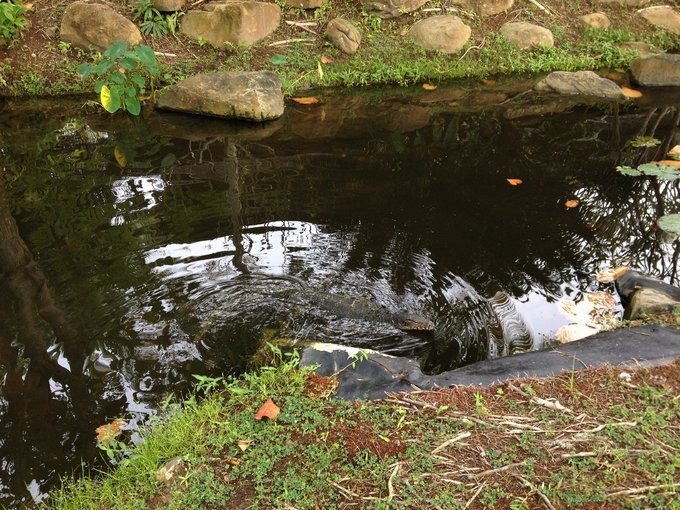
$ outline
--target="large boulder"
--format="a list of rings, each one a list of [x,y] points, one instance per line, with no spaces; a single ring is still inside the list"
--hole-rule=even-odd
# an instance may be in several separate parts
[[[154,0],[153,7],[159,11],[164,12],[173,12],[182,10],[186,6],[187,0]]]
[[[551,73],[535,86],[535,90],[542,92],[548,92],[571,96],[580,96],[613,100],[625,100],[626,97],[621,90],[613,81],[599,76],[595,73],[591,71],[581,71],[575,72],[557,71]]]
[[[680,306],[680,288],[634,270],[629,270],[616,280],[616,289],[625,307],[624,318],[634,320],[644,315],[653,315],[671,311]]]
[[[394,18],[406,13],[411,12],[419,8],[429,0],[361,0],[364,10],[368,13],[384,19]]]
[[[646,86],[680,86],[680,54],[660,54],[637,59],[631,63],[631,70],[634,80],[641,85]]]
[[[323,4],[323,0],[283,0],[285,4],[291,7],[305,9],[314,9],[319,8]]]
[[[337,49],[347,54],[352,54],[356,52],[361,42],[361,34],[350,22],[342,18],[335,18],[328,23],[325,34],[326,36]]]
[[[511,44],[521,49],[531,49],[539,46],[546,47],[550,47],[554,46],[553,35],[551,31],[541,26],[525,22],[508,22],[501,27],[500,32]]]
[[[202,10],[191,10],[183,18],[180,30],[183,34],[196,39],[202,40],[215,47],[222,48],[226,43],[239,44],[252,44],[266,37],[278,28],[281,17],[281,8],[274,3],[270,3],[242,0],[206,4]]]
[[[652,25],[669,30],[675,34],[680,36],[680,13],[670,6],[656,6],[638,10],[637,13]]]
[[[441,51],[445,53],[454,53],[462,49],[469,39],[471,34],[471,28],[467,25],[463,23],[459,17],[452,15],[436,15],[422,20],[414,24],[408,32],[409,37],[422,47]]]
[[[514,5],[514,0],[453,0],[452,3],[474,11],[475,12],[483,16],[492,16],[508,10]]]
[[[157,104],[158,108],[197,114],[254,121],[264,121],[278,118],[283,114],[284,106],[281,83],[277,75],[271,72],[223,72],[221,73],[196,75],[166,89],[158,99]]]
[[[77,1],[68,5],[63,16],[60,31],[61,40],[70,43],[75,46],[87,49],[92,48],[99,51],[104,51],[116,41],[121,40],[126,41],[131,47],[144,42],[141,33],[137,26],[131,21],[104,4]]]
[[[607,4],[611,5],[614,4],[619,5],[625,7],[640,7],[649,3],[652,0],[594,0],[600,4]]]
[[[592,28],[599,29],[605,29],[611,27],[611,22],[605,13],[597,12],[581,16],[580,19],[582,23]]]

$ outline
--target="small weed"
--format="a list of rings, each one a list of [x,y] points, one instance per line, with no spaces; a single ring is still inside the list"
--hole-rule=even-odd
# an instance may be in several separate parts
[[[26,26],[26,20],[25,13],[28,9],[21,0],[9,0],[0,3],[0,43],[3,40],[11,44],[15,42],[21,37],[21,33]]]

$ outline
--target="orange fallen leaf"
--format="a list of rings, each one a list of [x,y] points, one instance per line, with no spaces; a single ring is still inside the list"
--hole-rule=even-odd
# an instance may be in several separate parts
[[[618,67],[620,68],[617,68],[613,69],[617,72],[621,73],[625,73],[626,71],[625,69]]]
[[[566,208],[573,208],[579,205],[580,201],[577,199],[573,199],[571,200],[567,200],[565,203]]]
[[[333,62],[333,59],[330,58],[326,56],[321,56],[320,61],[324,64],[329,64]]]
[[[423,83],[422,88],[429,91],[436,90],[438,86],[430,83]]]
[[[621,90],[629,99],[633,99],[637,98],[642,97],[642,92],[639,91],[622,85],[623,86],[620,86]]]
[[[596,55],[592,57],[591,58],[595,60],[597,60],[601,59],[604,55],[603,53]]]
[[[621,267],[611,268],[605,269],[596,273],[596,278],[598,282],[605,283],[609,283],[614,281],[624,274],[630,269],[626,266],[619,266]]]
[[[233,465],[235,466],[240,464],[240,462],[238,459],[234,458],[226,458],[225,460],[228,464]]]
[[[252,442],[254,440],[239,440],[238,442],[238,446],[241,450],[242,451],[246,451],[249,446]]]
[[[292,100],[293,101],[299,104],[305,105],[309,105],[319,103],[319,99],[316,97],[300,97],[296,98],[291,98]]]
[[[655,161],[654,163],[658,164],[656,165],[669,166],[674,167],[680,169],[680,160],[663,160],[661,161]]]
[[[669,156],[677,155],[680,154],[680,145],[677,145],[670,149],[670,150],[668,153]]]
[[[126,424],[125,420],[121,419],[114,419],[111,423],[105,424],[95,429],[96,434],[97,432],[97,441],[100,443],[105,443],[119,435],[122,427]]]
[[[487,79],[481,79],[481,83],[485,85],[492,85],[496,83],[495,80]]]
[[[516,178],[510,178],[506,179],[508,183],[512,185],[512,186],[516,186],[521,184],[524,182],[520,179]]]
[[[280,412],[280,408],[269,398],[261,407],[255,416],[255,420],[260,420],[265,417],[271,420],[276,418]]]

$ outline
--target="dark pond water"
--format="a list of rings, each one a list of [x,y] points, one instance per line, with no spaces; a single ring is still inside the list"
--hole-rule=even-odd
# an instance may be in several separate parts
[[[11,506],[42,497],[57,477],[98,463],[94,428],[124,415],[132,428],[147,421],[168,394],[189,390],[193,374],[241,373],[265,340],[279,336],[298,342],[318,339],[418,358],[426,370],[437,372],[484,359],[542,347],[567,320],[556,302],[597,288],[593,273],[610,264],[628,263],[669,280],[675,278],[679,244],[654,227],[657,216],[680,209],[678,183],[620,176],[615,165],[648,162],[679,142],[677,94],[649,100],[648,106],[621,112],[614,107],[508,101],[512,88],[373,92],[329,98],[315,107],[289,106],[285,118],[262,127],[152,112],[140,120],[86,113],[80,103],[16,105],[1,112],[0,143],[0,504]],[[425,316],[437,325],[433,334],[414,334],[398,330],[386,318],[400,309]],[[383,310],[377,315],[369,305],[356,314],[326,303],[324,294],[369,300]],[[630,141],[641,135],[655,136],[662,143],[652,148],[633,147]],[[580,200],[578,207],[565,208],[566,200]],[[523,185],[510,186],[508,178],[522,179]]]

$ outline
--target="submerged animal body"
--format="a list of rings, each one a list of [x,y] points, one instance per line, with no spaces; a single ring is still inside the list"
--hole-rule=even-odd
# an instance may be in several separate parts
[[[368,298],[321,292],[317,291],[310,291],[304,296],[309,302],[340,317],[388,323],[403,331],[414,332],[418,331],[429,332],[434,331],[435,326],[432,321],[421,315],[405,311],[393,312],[381,306]]]

